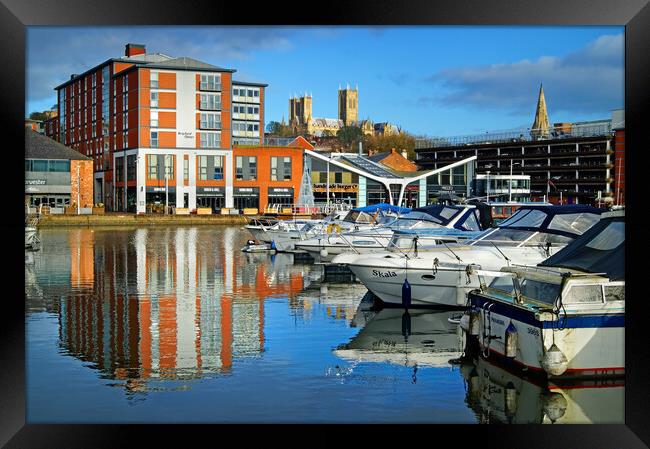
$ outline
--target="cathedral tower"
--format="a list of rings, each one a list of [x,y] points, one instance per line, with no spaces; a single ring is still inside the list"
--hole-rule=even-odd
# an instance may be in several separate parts
[[[358,88],[352,89],[348,86],[344,89],[339,89],[338,94],[339,99],[338,103],[339,119],[342,120],[345,126],[357,124],[358,120]]]

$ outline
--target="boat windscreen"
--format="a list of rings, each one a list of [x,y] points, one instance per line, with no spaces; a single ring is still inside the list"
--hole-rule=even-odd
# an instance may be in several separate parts
[[[543,223],[547,216],[547,214],[541,210],[531,209],[520,209],[508,219],[505,220],[499,224],[499,227],[509,227],[513,226],[520,227],[539,227]]]
[[[518,246],[524,244],[524,246],[532,246],[550,244],[554,246],[567,244],[573,240],[571,237],[528,230],[513,229],[505,228],[498,228],[492,232],[487,232],[471,242],[470,245],[481,246],[492,246],[493,244],[507,246]]]

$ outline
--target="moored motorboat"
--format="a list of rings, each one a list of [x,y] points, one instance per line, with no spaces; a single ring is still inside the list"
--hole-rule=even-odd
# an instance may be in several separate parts
[[[471,307],[465,328],[477,342],[482,356],[506,362],[516,367],[555,379],[622,376],[624,372],[625,302],[624,257],[625,232],[624,211],[604,213],[601,220],[588,231],[562,250],[536,267],[504,267],[491,283],[469,293],[468,298]]]
[[[435,205],[414,209],[405,215],[383,225],[367,229],[356,230],[352,232],[320,235],[296,243],[296,247],[310,253],[314,258],[324,262],[330,262],[336,256],[343,253],[364,254],[384,250],[390,245],[396,232],[402,232],[409,231],[421,236],[421,243],[456,242],[476,237],[478,232],[483,230],[478,209],[473,205],[459,205],[453,206]]]
[[[483,232],[480,236],[465,243],[435,245],[430,247],[422,246],[416,255],[390,249],[372,254],[341,254],[331,261],[336,264],[345,264],[364,285],[385,303],[402,305],[402,290],[407,280],[410,288],[412,306],[440,306],[463,307],[467,304],[466,293],[480,285],[476,270],[482,270],[484,283],[493,279],[489,271],[498,271],[502,266],[518,264],[534,265],[549,257],[578,237],[598,221],[602,210],[588,206],[526,206],[519,209],[513,216],[496,227]]]

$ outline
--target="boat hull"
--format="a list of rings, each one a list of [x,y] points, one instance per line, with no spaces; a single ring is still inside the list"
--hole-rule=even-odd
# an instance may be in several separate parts
[[[476,291],[468,295],[471,305],[479,310],[479,328],[478,343],[483,357],[514,365],[522,369],[544,374],[550,378],[561,378],[565,379],[591,377],[609,377],[622,376],[625,372],[624,348],[625,322],[624,312],[590,313],[582,313],[570,314],[560,323],[543,319],[534,312],[505,302],[497,301]],[[566,357],[567,361],[566,371],[559,375],[549,374],[544,368],[542,362],[546,352],[554,343]],[[510,323],[516,328],[518,338],[515,358],[506,357],[505,332]]]

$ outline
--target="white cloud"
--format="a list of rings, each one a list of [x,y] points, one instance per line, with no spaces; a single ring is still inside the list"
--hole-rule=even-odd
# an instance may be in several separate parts
[[[612,109],[622,107],[624,99],[624,43],[623,34],[602,36],[579,50],[563,57],[544,56],[534,60],[522,60],[513,63],[446,69],[426,79],[441,86],[449,93],[436,96],[423,96],[418,103],[422,106],[429,106],[434,103],[447,106],[469,106],[479,108],[499,108],[508,110],[512,114],[530,113],[535,104],[540,83],[543,83],[549,114],[561,111],[575,113],[607,113]]]

